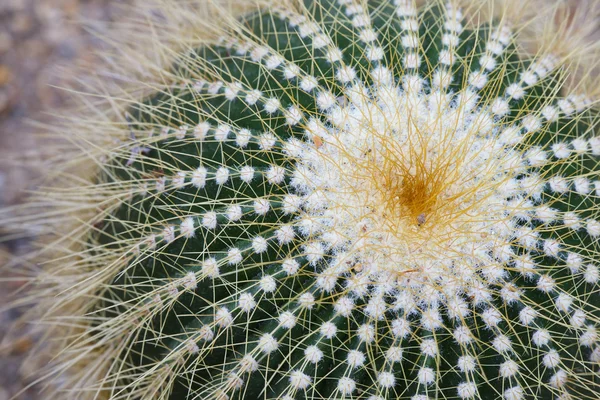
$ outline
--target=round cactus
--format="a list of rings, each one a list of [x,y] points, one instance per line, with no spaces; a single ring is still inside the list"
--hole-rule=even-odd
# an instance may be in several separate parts
[[[418,6],[411,1],[306,0],[302,3],[263,6],[225,22],[217,38],[200,45],[174,45],[170,64],[162,70],[163,84],[149,84],[152,90],[126,92],[121,119],[111,115],[118,143],[107,145],[87,188],[78,185],[70,202],[95,210],[78,228],[76,244],[43,275],[43,293],[58,302],[47,316],[64,336],[54,372],[64,372],[71,398],[105,395],[112,399],[477,399],[593,399],[600,394],[599,304],[600,202],[598,112],[584,78],[576,79],[572,59],[550,45],[524,57],[526,24],[511,17],[510,8],[487,15],[479,2],[430,2]]]

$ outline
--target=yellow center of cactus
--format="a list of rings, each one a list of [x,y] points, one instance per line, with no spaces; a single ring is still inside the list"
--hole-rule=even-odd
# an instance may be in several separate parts
[[[313,140],[302,148],[292,183],[303,199],[303,213],[298,221],[299,229],[306,237],[306,253],[311,263],[321,263],[326,249],[332,249],[334,256],[326,261],[320,284],[325,288],[331,286],[337,277],[351,275],[346,284],[349,289],[360,295],[376,295],[381,291],[409,290],[415,301],[431,304],[458,297],[469,290],[479,301],[484,301],[486,288],[506,275],[506,264],[514,254],[511,245],[517,224],[514,215],[529,206],[523,199],[540,190],[536,175],[528,173],[528,160],[505,142],[500,132],[506,127],[493,124],[493,113],[488,109],[474,107],[467,90],[453,101],[437,92],[425,93],[418,78],[412,78],[412,89],[393,84],[358,90],[349,88],[350,104],[331,106],[326,124],[312,120],[307,125],[307,133]]]

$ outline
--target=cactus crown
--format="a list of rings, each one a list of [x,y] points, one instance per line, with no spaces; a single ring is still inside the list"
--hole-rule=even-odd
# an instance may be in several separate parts
[[[569,76],[564,60],[548,51],[523,60],[509,22],[501,17],[481,23],[472,7],[463,10],[454,3],[431,2],[419,8],[410,1],[307,0],[293,7],[260,9],[229,25],[218,41],[182,52],[168,70],[169,84],[127,108],[127,139],[111,149],[93,184],[111,200],[102,202],[72,270],[80,269],[75,287],[84,305],[77,310],[77,333],[62,354],[80,360],[92,354],[101,354],[96,370],[80,375],[86,389],[75,396],[103,392],[115,399],[386,399],[543,399],[594,398],[598,392],[598,254],[600,181],[596,180],[600,140],[595,134],[599,115],[584,94],[562,89]]]

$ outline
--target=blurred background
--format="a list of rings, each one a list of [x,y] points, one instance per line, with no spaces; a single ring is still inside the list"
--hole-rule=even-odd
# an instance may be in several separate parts
[[[15,206],[24,199],[27,190],[34,188],[40,175],[38,168],[26,168],[24,161],[30,165],[41,159],[44,145],[49,139],[38,134],[44,130],[34,125],[52,121],[52,111],[68,104],[68,96],[58,88],[75,84],[74,79],[86,79],[85,75],[70,73],[69,70],[91,70],[100,63],[95,52],[103,45],[100,37],[107,31],[110,22],[126,16],[126,5],[133,0],[0,0],[0,208]],[[27,280],[17,275],[8,275],[8,271],[31,271],[28,265],[19,265],[18,256],[31,251],[31,243],[26,239],[10,238],[0,242],[0,371],[0,400],[46,400],[47,396],[40,392],[41,386],[32,385],[31,376],[38,366],[27,361],[26,354],[36,346],[36,338],[31,335],[27,325],[17,323],[24,310],[16,309],[6,310],[7,304],[23,295]],[[584,6],[590,2],[600,2],[600,0],[568,0],[570,8]],[[3,237],[3,225],[0,219],[0,237]]]
[[[122,14],[123,0],[0,0],[0,207],[14,206],[24,199],[25,190],[34,187],[38,173],[35,169],[22,167],[24,159],[30,162],[39,159],[46,139],[35,134],[38,130],[31,124],[33,120],[43,123],[50,120],[52,111],[68,103],[68,96],[56,87],[65,87],[75,74],[69,74],[69,68],[82,67],[94,68],[95,60],[94,51],[103,44],[88,28],[100,34],[107,29],[108,23]],[[3,280],[0,284],[0,400],[40,400],[48,398],[35,387],[24,389],[32,382],[28,378],[36,366],[26,362],[26,354],[35,344],[35,338],[31,336],[26,325],[12,327],[24,310],[5,311],[6,305],[15,298],[14,292],[25,287],[26,280],[14,276],[6,282],[6,272],[3,272]],[[26,240],[15,238],[0,243],[0,272],[13,265],[9,265],[9,255],[26,254],[31,248],[31,244]],[[26,271],[28,266],[15,266]],[[2,224],[0,220],[0,236],[2,236]]]

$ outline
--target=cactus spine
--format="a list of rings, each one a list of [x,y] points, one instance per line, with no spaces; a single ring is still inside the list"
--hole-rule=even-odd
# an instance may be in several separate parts
[[[96,370],[81,374],[84,388],[73,397],[104,393],[114,399],[427,399],[590,399],[598,397],[599,249],[598,113],[583,87],[568,88],[569,70],[564,58],[547,50],[527,59],[519,57],[518,29],[504,16],[478,22],[473,4],[462,10],[456,2],[430,2],[418,7],[411,1],[308,0],[288,7],[268,6],[230,23],[213,43],[184,50],[164,73],[172,83],[129,105],[122,143],[113,147],[94,178],[94,188],[112,193],[97,213],[71,269],[82,269],[70,300],[84,304],[73,314],[80,330],[63,353],[105,358]]]

